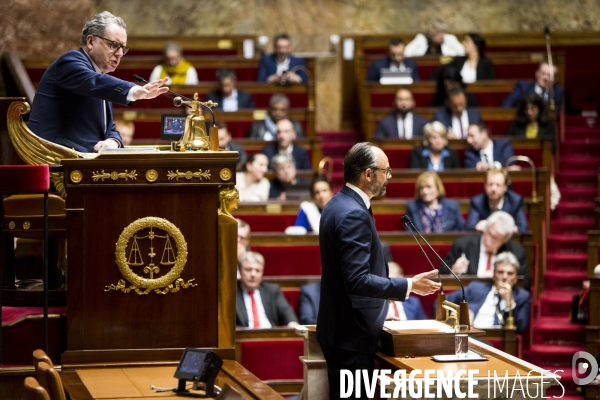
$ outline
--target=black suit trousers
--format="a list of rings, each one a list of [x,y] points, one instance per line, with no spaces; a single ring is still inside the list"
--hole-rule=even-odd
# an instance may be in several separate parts
[[[320,345],[327,364],[328,378],[330,389],[330,400],[334,400],[341,399],[340,382],[340,371],[344,369],[351,371],[354,378],[356,378],[355,370],[366,370],[370,380],[374,369],[374,358],[375,354],[371,353],[361,353],[337,348],[321,343]],[[364,385],[364,381],[361,379],[361,383],[360,396],[356,398],[356,382],[354,382],[351,399],[368,399]],[[360,377],[364,376],[361,371]],[[344,382],[347,386],[348,381]]]

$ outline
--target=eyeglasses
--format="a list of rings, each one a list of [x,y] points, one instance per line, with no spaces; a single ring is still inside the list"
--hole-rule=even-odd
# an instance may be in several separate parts
[[[387,176],[391,177],[392,175],[392,169],[390,167],[384,168],[373,167],[370,169],[385,171],[386,175]]]
[[[124,50],[123,51],[123,55],[127,54],[130,48],[115,41],[102,37],[98,35],[93,35],[91,36],[97,37],[106,41],[109,45],[110,50],[116,52],[120,49]]]

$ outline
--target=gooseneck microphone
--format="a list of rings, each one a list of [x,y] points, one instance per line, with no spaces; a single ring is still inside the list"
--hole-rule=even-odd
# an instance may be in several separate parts
[[[192,99],[185,96],[179,94],[170,90],[169,89],[166,93],[162,93],[162,95],[168,98],[173,100],[173,104],[177,107],[179,107],[183,104],[188,107],[192,107],[188,105],[181,102],[184,100],[187,101],[192,101]],[[216,122],[213,110],[209,107],[202,104],[200,106],[210,111],[212,118],[212,125],[216,127]],[[146,84],[150,82],[136,74],[133,74],[133,79],[138,82]]]

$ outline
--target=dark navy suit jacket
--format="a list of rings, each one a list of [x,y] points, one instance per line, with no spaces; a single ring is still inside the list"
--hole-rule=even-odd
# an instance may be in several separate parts
[[[517,333],[522,333],[525,329],[529,321],[529,317],[531,304],[531,297],[528,291],[518,287],[513,287],[513,298],[515,302],[515,308],[511,311],[517,328]],[[492,287],[492,282],[473,281],[465,287],[465,298],[469,305],[469,309],[476,316],[483,304]],[[453,303],[458,304],[462,299],[462,291],[458,290],[446,295],[446,299]],[[494,319],[494,324],[499,325],[497,314]],[[508,316],[508,312],[505,310],[504,315],[505,321]]]
[[[263,56],[260,61],[257,80],[259,82],[266,82],[268,77],[276,73],[277,71],[277,65],[276,56],[273,54],[269,54]],[[289,70],[294,69],[294,72],[299,75],[302,79],[302,83],[307,83],[308,77],[303,67],[295,69],[293,68],[300,66],[306,67],[303,59],[295,56],[290,56]]]
[[[292,150],[292,156],[295,161],[296,168],[302,170],[312,170],[312,166],[309,158],[308,151],[299,145],[295,144]],[[262,149],[262,153],[266,155],[269,160],[269,164],[268,168],[272,169],[271,161],[272,157],[279,153],[279,149],[276,142],[266,146]]]
[[[367,74],[366,80],[369,81],[379,82],[381,75],[381,69],[389,69],[391,63],[390,58],[387,57],[374,61],[369,67]],[[411,69],[411,75],[414,82],[420,81],[420,78],[417,65],[415,61],[411,59],[404,59],[404,63],[406,67]]]
[[[293,321],[297,322],[297,319],[291,307],[285,298],[278,285],[275,284],[261,283],[258,289],[267,318],[272,326],[286,326],[289,322]],[[236,326],[247,327],[249,322],[248,313],[244,301],[243,294],[243,290],[239,281],[237,284],[236,311]]]
[[[252,96],[248,93],[243,91],[237,90],[238,100],[238,108],[242,109],[245,108],[255,108],[254,102]],[[212,101],[218,103],[218,105],[215,109],[223,109],[223,96],[221,90],[215,90],[207,93],[206,98],[207,101]]]
[[[494,145],[493,148],[493,152],[494,162],[499,161],[503,168],[507,160],[511,157],[515,155],[513,147],[509,140],[505,139],[492,139]],[[464,152],[464,164],[465,168],[476,168],[478,162],[482,160],[479,152],[472,149],[469,149]]]
[[[122,139],[113,122],[112,102],[127,104],[127,94],[134,84],[106,74],[97,73],[85,51],[81,48],[76,51],[69,51],[52,63],[45,72],[39,84],[32,106],[32,110],[28,125],[35,134],[49,141],[83,152],[93,152],[96,143],[110,138],[115,139],[123,146]],[[105,100],[106,116],[106,129],[105,126],[103,100]]]
[[[403,301],[406,297],[408,287],[406,278],[387,278],[389,273],[373,218],[359,194],[346,185],[326,205],[321,215],[319,239],[322,269],[320,303],[317,322],[317,338],[318,342],[335,348],[364,353],[372,353],[376,352],[382,329],[388,310],[388,299]]]
[[[452,130],[452,114],[448,108],[444,108],[444,109],[437,112],[433,115],[432,121],[438,121],[444,124],[448,128],[446,129]],[[481,121],[481,117],[479,112],[471,109],[466,109],[467,113],[469,124],[479,122]],[[466,138],[466,134],[468,126],[463,127],[465,136]]]
[[[471,235],[458,238],[454,241],[449,252],[444,259],[447,265],[451,268],[459,257],[463,254],[469,260],[469,264],[466,275],[476,275],[479,263],[481,239],[481,235]],[[501,246],[497,253],[501,253],[505,251],[509,251],[513,253],[519,261],[520,267],[518,274],[524,276],[524,288],[530,289],[530,280],[526,254],[524,248],[519,244],[510,240],[502,246]],[[440,274],[450,274],[446,267],[440,264]]]
[[[535,91],[535,82],[523,82],[517,82],[512,92],[504,99],[502,103],[502,107],[507,108],[515,107],[522,96],[527,93]],[[560,115],[562,105],[562,101],[564,93],[563,88],[559,85],[555,83],[554,88],[554,98],[556,109],[556,114]]]
[[[300,306],[299,315],[300,323],[304,325],[313,325],[317,323],[317,318],[320,301],[320,296],[321,282],[315,282],[302,286],[300,289]],[[422,320],[427,319],[427,317],[418,298],[414,297],[410,297],[402,304],[408,321],[409,320]]]
[[[374,138],[399,138],[399,134],[397,120],[397,116],[395,112],[394,112],[389,115],[381,119],[375,131]],[[429,122],[426,118],[420,115],[413,113],[413,121],[412,134],[413,138],[417,137],[421,137],[423,134],[423,127]]]
[[[443,198],[437,199],[443,208],[443,219],[442,221],[443,231],[460,231],[465,229],[465,223],[460,211],[460,207],[457,201],[441,197]],[[419,212],[422,202],[421,200],[412,200],[408,202],[406,214],[410,218],[417,229],[423,233],[424,229]],[[407,226],[405,224],[405,230],[409,230]]]
[[[526,232],[528,229],[528,222],[524,210],[522,196],[508,189],[504,196],[504,201],[502,206],[502,210],[510,214],[515,220],[519,232]],[[491,213],[487,197],[485,193],[481,193],[471,198],[470,204],[470,208],[467,221],[467,230],[474,230],[476,225],[479,221],[487,219]]]

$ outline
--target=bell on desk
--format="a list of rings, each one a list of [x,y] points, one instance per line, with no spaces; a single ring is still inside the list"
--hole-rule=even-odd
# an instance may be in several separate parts
[[[187,104],[191,106],[191,113],[187,116],[185,124],[184,133],[179,142],[173,142],[172,147],[173,150],[183,151],[192,150],[208,150],[209,146],[209,137],[206,130],[206,122],[199,107],[203,105],[210,107],[216,106],[216,104],[210,101],[206,103],[201,103],[198,99],[198,93],[194,93],[194,100],[184,101],[179,97],[174,99],[175,105]]]

